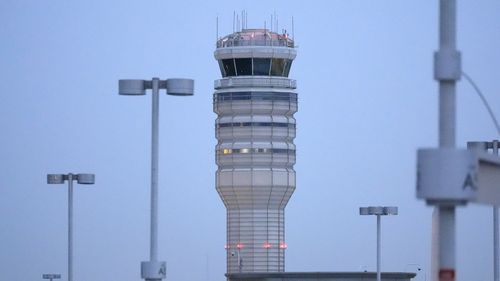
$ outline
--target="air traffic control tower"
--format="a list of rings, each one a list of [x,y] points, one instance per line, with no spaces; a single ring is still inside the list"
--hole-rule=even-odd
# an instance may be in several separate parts
[[[213,101],[214,111],[218,116],[216,120],[216,161],[218,168],[216,175],[216,188],[227,209],[227,273],[283,272],[285,268],[285,223],[284,210],[295,188],[295,172],[293,168],[296,156],[294,143],[296,124],[293,116],[297,109],[296,81],[288,78],[293,59],[297,56],[294,41],[285,33],[281,34],[265,29],[244,29],[218,39],[215,54],[223,78],[215,81]]]

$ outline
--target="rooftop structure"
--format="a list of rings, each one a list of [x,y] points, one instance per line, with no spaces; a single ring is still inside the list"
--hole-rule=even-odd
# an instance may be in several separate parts
[[[217,48],[233,47],[242,46],[278,46],[285,47],[294,48],[294,42],[285,31],[283,34],[272,32],[267,29],[243,29],[242,31],[233,33],[226,36],[222,38],[217,41]]]
[[[376,281],[376,272],[287,272],[285,273],[255,273],[227,274],[228,280],[231,281]],[[386,272],[382,274],[382,281],[409,281],[416,276],[416,273],[398,272]]]

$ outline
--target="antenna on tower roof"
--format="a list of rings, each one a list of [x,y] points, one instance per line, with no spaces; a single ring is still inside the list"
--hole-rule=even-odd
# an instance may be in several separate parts
[[[248,13],[245,9],[245,29],[249,28],[248,27]]]
[[[270,32],[274,31],[273,30],[273,14],[271,14],[270,28]]]
[[[233,34],[235,31],[235,17],[236,19],[235,11],[233,11]]]
[[[279,28],[278,15],[277,17],[276,15],[276,28],[275,26],[276,30],[276,34],[277,32],[278,34]]]
[[[266,46],[267,44],[267,32],[266,25],[266,21],[264,21],[264,40]]]
[[[245,28],[244,27],[244,10],[242,10],[241,13],[241,29]]]
[[[219,38],[218,33],[218,16],[216,16],[216,42],[217,42]]]
[[[294,18],[292,15],[292,38],[295,42],[294,29]]]

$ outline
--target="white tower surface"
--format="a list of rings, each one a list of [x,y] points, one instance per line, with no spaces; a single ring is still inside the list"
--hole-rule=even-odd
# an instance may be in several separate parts
[[[297,110],[296,80],[287,79],[292,62],[296,55],[293,41],[286,33],[280,34],[264,29],[244,29],[218,40],[215,54],[223,78],[215,81],[214,112],[218,114],[216,121],[216,160],[218,167],[216,174],[216,188],[227,209],[227,273],[254,272],[283,272],[285,268],[285,254],[284,209],[295,189],[295,147],[294,142],[296,125],[293,115]]]

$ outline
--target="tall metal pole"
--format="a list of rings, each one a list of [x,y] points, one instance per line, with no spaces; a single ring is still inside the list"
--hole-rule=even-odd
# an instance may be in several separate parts
[[[68,176],[68,281],[72,281],[73,279],[73,174],[69,173]]]
[[[493,208],[493,234],[494,242],[493,240],[494,258],[494,281],[499,281],[499,221],[498,223],[499,210],[498,206],[495,205]],[[498,147],[499,145],[498,140],[494,140],[492,144],[493,144],[493,154],[498,155]]]
[[[157,226],[158,222],[158,164],[159,142],[159,78],[152,78],[152,133],[151,168],[151,204],[150,249],[150,261],[157,261],[157,252],[158,248],[157,246],[158,238],[157,234],[158,228]]]
[[[381,264],[381,217],[380,215],[376,215],[377,219],[377,281],[381,281],[381,270],[380,272]]]
[[[439,50],[435,55],[435,78],[439,83],[439,144],[440,148],[455,148],[455,132],[456,100],[455,94],[456,88],[456,81],[460,79],[461,74],[460,67],[460,54],[456,49],[456,0],[440,0]],[[432,279],[439,278],[443,280],[455,280],[455,202],[448,204],[439,204],[437,207],[438,217],[438,250],[437,248],[439,274]]]

